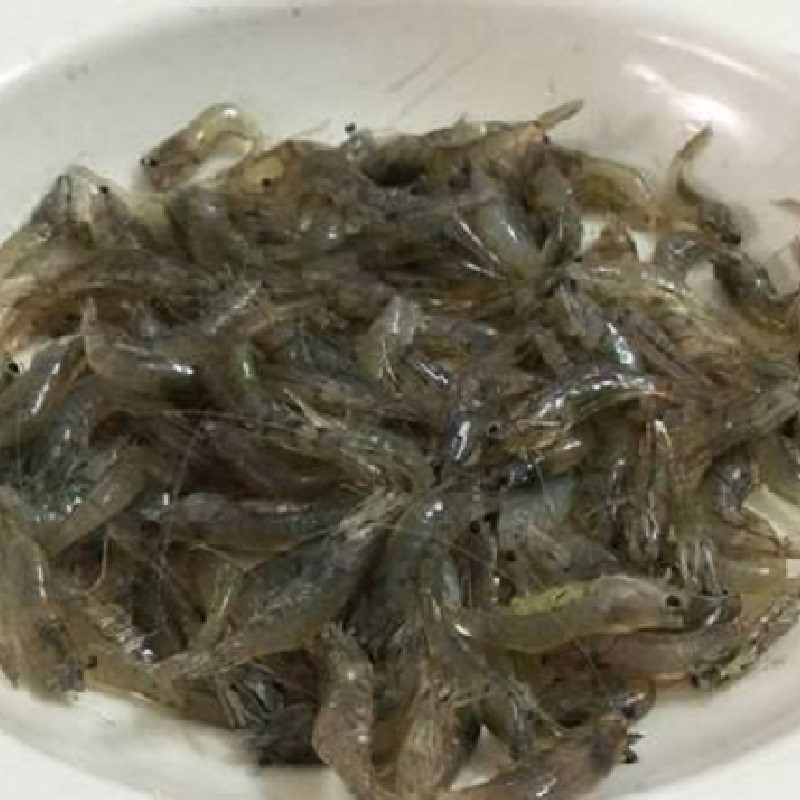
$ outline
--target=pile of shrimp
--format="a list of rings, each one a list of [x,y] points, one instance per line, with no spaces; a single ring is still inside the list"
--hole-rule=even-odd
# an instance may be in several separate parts
[[[69,694],[89,685],[127,691],[237,732],[262,764],[329,764],[360,800],[566,800],[588,789],[617,764],[636,760],[634,725],[653,707],[657,685],[680,681],[711,689],[744,674],[799,615],[792,559],[800,556],[800,530],[777,526],[751,502],[756,494],[800,514],[800,381],[797,295],[778,292],[767,267],[748,254],[738,214],[698,188],[693,165],[712,137],[704,127],[680,149],[660,176],[554,142],[552,130],[582,109],[574,101],[520,123],[467,121],[420,135],[382,136],[352,128],[337,146],[294,139],[269,144],[255,119],[231,104],[212,106],[140,159],[144,189],[128,192],[82,166],[69,169],[0,250],[0,663],[7,678],[45,694]],[[506,750],[506,765],[480,785],[454,789],[454,781],[482,737],[493,736]]]

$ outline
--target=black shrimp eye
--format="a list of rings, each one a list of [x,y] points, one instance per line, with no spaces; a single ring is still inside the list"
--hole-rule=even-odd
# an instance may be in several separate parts
[[[665,602],[667,607],[674,608],[679,608],[681,605],[681,601],[679,597],[675,595],[667,595]]]
[[[19,374],[20,370],[19,363],[12,361],[8,365],[8,371],[13,374]]]
[[[500,422],[496,421],[492,421],[487,427],[486,432],[487,438],[491,441],[499,441],[502,429]]]
[[[99,185],[99,192],[104,195],[108,195],[110,190],[109,191],[109,187],[105,185],[101,185],[100,187]]]
[[[158,167],[160,162],[155,158],[150,158],[144,157],[140,159],[140,162],[143,167],[156,168]]]
[[[357,126],[355,122],[350,122],[346,124],[344,129],[346,134],[353,134],[357,130]]]

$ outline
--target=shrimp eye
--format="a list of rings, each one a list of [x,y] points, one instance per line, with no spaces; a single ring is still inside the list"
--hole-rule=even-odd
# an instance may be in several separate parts
[[[19,374],[20,370],[19,364],[14,361],[10,361],[7,366],[9,372],[13,374]]]
[[[679,608],[681,605],[681,601],[679,597],[675,595],[667,595],[665,602],[667,607],[674,608]]]
[[[632,750],[628,750],[625,756],[625,764],[629,765],[638,763],[639,759],[638,755]]]
[[[487,438],[491,441],[499,441],[501,432],[501,424],[497,421],[492,421],[487,427],[486,432]]]

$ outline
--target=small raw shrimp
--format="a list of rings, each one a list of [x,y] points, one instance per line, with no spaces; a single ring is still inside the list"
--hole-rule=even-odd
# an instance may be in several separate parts
[[[404,615],[414,615],[425,597],[431,602],[442,602],[432,586],[423,580],[432,563],[442,567],[446,561],[445,556],[462,528],[466,527],[470,521],[481,519],[485,514],[481,495],[438,487],[418,497],[398,520],[388,539],[377,577],[376,590],[379,599],[378,608],[369,609],[372,616],[369,625],[381,638],[388,638],[402,626]],[[420,586],[425,585],[424,594]]]
[[[304,541],[320,536],[340,523],[353,503],[343,496],[328,496],[316,501],[301,502],[258,500],[232,500],[218,494],[194,493],[171,501],[167,506],[155,506],[139,512],[149,520],[169,527],[172,539],[204,542],[212,548],[233,553],[250,554],[263,557],[290,549]]]
[[[536,242],[533,229],[529,224],[524,207],[513,197],[502,183],[474,167],[470,179],[474,190],[487,197],[486,201],[464,216],[460,233],[476,243],[494,266],[514,276],[528,280],[542,277],[554,261],[551,255]]]
[[[658,394],[656,379],[649,375],[622,371],[611,365],[591,367],[574,377],[527,400],[513,412],[511,421],[502,426],[498,439],[511,452],[523,457],[530,453],[552,446],[566,432],[604,409],[623,404],[635,399]]]
[[[244,571],[230,561],[222,559],[214,559],[213,561],[204,563],[202,570],[197,570],[202,574],[201,589],[203,596],[205,617],[202,626],[191,639],[190,647],[195,650],[213,646],[220,640],[229,619],[231,609],[242,591],[245,580]],[[206,575],[207,570],[211,575]]]
[[[573,162],[567,174],[575,187],[576,197],[584,210],[604,214],[611,214],[631,227],[646,230],[654,227],[660,216],[657,200],[650,182],[641,170],[626,164],[573,151],[565,151],[564,155],[568,163]]]
[[[685,584],[704,594],[721,595],[727,592],[738,594],[774,595],[786,592],[789,582],[786,558],[751,557],[738,559],[720,553],[713,542],[702,538],[680,540],[676,546],[678,568]]]
[[[648,677],[654,680],[667,682],[681,680],[695,673],[705,664],[723,663],[742,647],[745,641],[739,621],[733,619],[683,632],[670,632],[666,631],[650,632],[644,631],[616,637],[600,637],[591,642],[590,647],[595,658],[602,667],[623,671],[629,675]]]
[[[136,340],[117,327],[100,319],[95,301],[90,301],[85,309],[81,323],[81,332],[84,342],[88,364],[95,373],[113,385],[140,393],[153,394],[168,392],[187,395],[197,380],[197,370],[196,361],[199,353],[208,348],[207,342],[198,342],[199,352],[179,352],[179,348],[174,348],[174,353],[156,351],[163,342],[147,340]]]
[[[517,758],[534,751],[545,737],[551,737],[559,733],[557,724],[543,709],[531,687],[510,674],[500,658],[488,655],[469,638],[448,630],[442,625],[429,629],[436,635],[432,637],[432,655],[438,662],[445,663],[462,702],[473,702],[482,721],[494,735],[507,745],[513,758]]]
[[[369,330],[360,337],[357,344],[358,363],[366,375],[375,380],[380,380],[385,377],[392,379],[395,375],[394,369],[397,358],[413,343],[415,335],[425,327],[426,319],[421,309],[417,304],[396,295],[377,318]]]
[[[578,638],[599,633],[626,633],[645,628],[682,628],[684,599],[677,593],[648,580],[621,575],[601,577],[587,583],[573,583],[525,597],[515,599],[510,607],[483,611],[461,611],[454,616],[454,625],[459,632],[494,647],[529,653],[539,653],[554,649]]]
[[[403,798],[431,797],[439,789],[450,784],[469,753],[477,742],[479,731],[477,719],[470,719],[470,709],[460,702],[454,686],[434,669],[426,658],[418,666],[417,690],[406,714],[407,722],[394,763],[396,791]]]
[[[178,654],[155,665],[153,669],[155,679],[167,683],[183,676],[197,678],[210,676],[261,656],[299,649],[307,644],[347,603],[373,559],[384,528],[398,507],[398,496],[376,491],[340,523],[336,530],[320,543],[315,542],[265,563],[260,569],[250,573],[232,615],[242,619],[241,629],[222,640],[212,648],[193,650]]]
[[[76,380],[65,396],[62,405],[54,410],[45,436],[37,442],[36,446],[31,448],[33,469],[51,479],[63,477],[68,465],[81,451],[86,452],[91,436],[95,429],[110,412],[111,405],[110,400],[105,394],[101,381],[95,376],[85,376]]]
[[[209,267],[235,266],[239,268],[264,266],[263,252],[235,227],[230,216],[227,196],[220,191],[203,186],[190,186],[175,192],[172,203],[175,216],[179,218],[181,226],[185,233],[188,252],[198,264]]]
[[[32,216],[32,223],[37,225],[48,224],[54,232],[72,235],[97,248],[125,247],[144,248],[170,247],[174,245],[163,205],[149,200],[136,201],[113,182],[82,166],[74,166],[58,178],[54,186]]]
[[[568,260],[577,255],[582,242],[583,230],[580,211],[576,201],[574,189],[569,180],[555,159],[545,156],[542,164],[532,170],[526,181],[525,194],[526,210],[531,217],[532,225],[538,239],[542,241],[541,250],[541,258],[546,265],[551,265]]]
[[[532,350],[535,354],[546,366],[554,377],[561,379],[567,375],[571,366],[571,360],[564,345],[554,331],[534,321],[530,321],[526,326],[522,337],[528,351]],[[526,360],[530,360],[531,356],[526,352]]]
[[[49,415],[67,390],[79,365],[82,354],[79,340],[72,337],[53,341],[45,345],[32,359],[29,368],[14,376],[13,380],[0,392],[0,448],[29,440],[41,431]]]
[[[57,596],[50,564],[41,548],[14,517],[3,509],[0,515],[0,602],[2,609],[0,660],[3,669],[11,680],[21,679],[33,688],[50,692],[60,692],[82,688],[82,670],[65,624],[64,611]]]
[[[260,766],[317,765],[318,760],[311,743],[314,719],[318,710],[317,685],[319,678],[316,669],[306,654],[298,653],[260,663],[248,664],[216,679],[214,685],[218,701],[222,708],[226,724],[243,736],[248,748],[255,752]],[[190,693],[189,700],[191,705],[195,696]],[[190,704],[189,713],[194,710]]]
[[[565,476],[541,482],[541,487],[533,487],[525,491],[512,493],[501,500],[498,524],[498,534],[501,546],[511,546],[514,542],[524,538],[531,531],[547,531],[559,529],[563,525],[575,502],[579,486],[577,479],[571,476]]]
[[[702,194],[691,185],[687,177],[690,166],[703,151],[710,145],[712,138],[712,128],[707,125],[702,128],[687,141],[675,155],[670,170],[667,206],[676,205],[674,211],[687,217],[687,221],[695,225],[700,231],[709,234],[711,241],[737,247],[742,241],[742,228],[731,208],[722,202],[710,198]]]
[[[582,672],[556,671],[551,682],[538,690],[541,702],[554,719],[566,729],[572,729],[584,725],[599,712],[609,712],[617,714],[623,719],[631,722],[641,720],[652,708],[655,702],[656,688],[654,682],[646,678],[633,678],[619,674],[604,672],[593,668]]]
[[[373,666],[352,635],[346,633],[338,626],[330,625],[321,634],[321,644],[325,674],[322,703],[313,727],[312,744],[321,760],[334,768],[349,790],[363,800],[387,800],[398,796],[383,785],[372,762],[372,744],[376,720],[375,698],[376,680]]]
[[[488,782],[443,794],[440,800],[561,800],[570,800],[586,792],[610,772],[616,764],[622,763],[630,758],[629,740],[625,726],[616,719],[601,719],[592,730],[559,742],[550,749],[522,761],[507,771],[502,771]]]
[[[149,480],[148,465],[153,459],[144,451],[134,446],[124,446],[114,453],[112,463],[82,500],[62,523],[49,524],[38,534],[43,547],[50,557],[54,557],[83,538],[128,507],[145,488]]]
[[[642,373],[644,367],[642,359],[631,341],[620,328],[601,308],[596,302],[585,294],[562,283],[553,293],[552,304],[555,308],[558,324],[563,330],[564,335],[578,340],[584,350],[597,353],[600,359],[621,369]]]
[[[227,102],[210,106],[193,119],[187,126],[166,139],[143,157],[141,163],[150,181],[157,190],[168,190],[185,181],[193,170],[200,165],[222,145],[237,140],[248,146],[251,151],[260,147],[263,141],[263,134],[259,124],[255,119],[235,105]]]
[[[770,601],[766,607],[748,616],[740,626],[744,639],[729,657],[712,662],[705,658],[692,674],[693,685],[703,689],[711,689],[729,681],[738,679],[747,673],[770,646],[795,626],[800,615],[800,601],[795,593],[781,596]]]
[[[509,494],[507,501],[501,501],[498,525],[498,537],[501,554],[513,556],[509,568],[513,573],[517,594],[525,594],[528,586],[541,586],[542,580],[547,585],[573,580],[587,580],[618,569],[618,559],[599,542],[572,531],[567,519],[578,497],[579,485],[573,477],[565,476],[543,481],[540,487]]]

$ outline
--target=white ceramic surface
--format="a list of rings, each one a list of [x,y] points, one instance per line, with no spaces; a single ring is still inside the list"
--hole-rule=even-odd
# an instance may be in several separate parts
[[[190,0],[4,0],[0,14],[0,236],[11,230],[61,167],[81,161],[126,180],[139,152],[210,101],[232,98],[253,110],[275,136],[303,133],[338,139],[347,121],[384,128],[425,128],[459,116],[522,117],[578,95],[587,98],[587,112],[559,133],[572,141],[658,167],[696,125],[712,121],[718,136],[703,163],[703,178],[729,200],[747,204],[754,212],[753,249],[763,255],[798,231],[769,200],[800,192],[800,5],[772,0],[627,0],[547,3],[506,0],[453,3],[252,1],[199,4]],[[0,686],[0,797],[75,800],[140,800],[144,798],[323,800],[345,797],[337,780],[324,770],[254,770],[229,736],[182,723],[143,704],[88,694],[64,706],[48,705]],[[770,653],[752,677],[713,697],[670,695],[644,723],[640,765],[618,769],[602,787],[599,797],[662,800],[795,800],[800,794],[800,632],[795,631]]]

